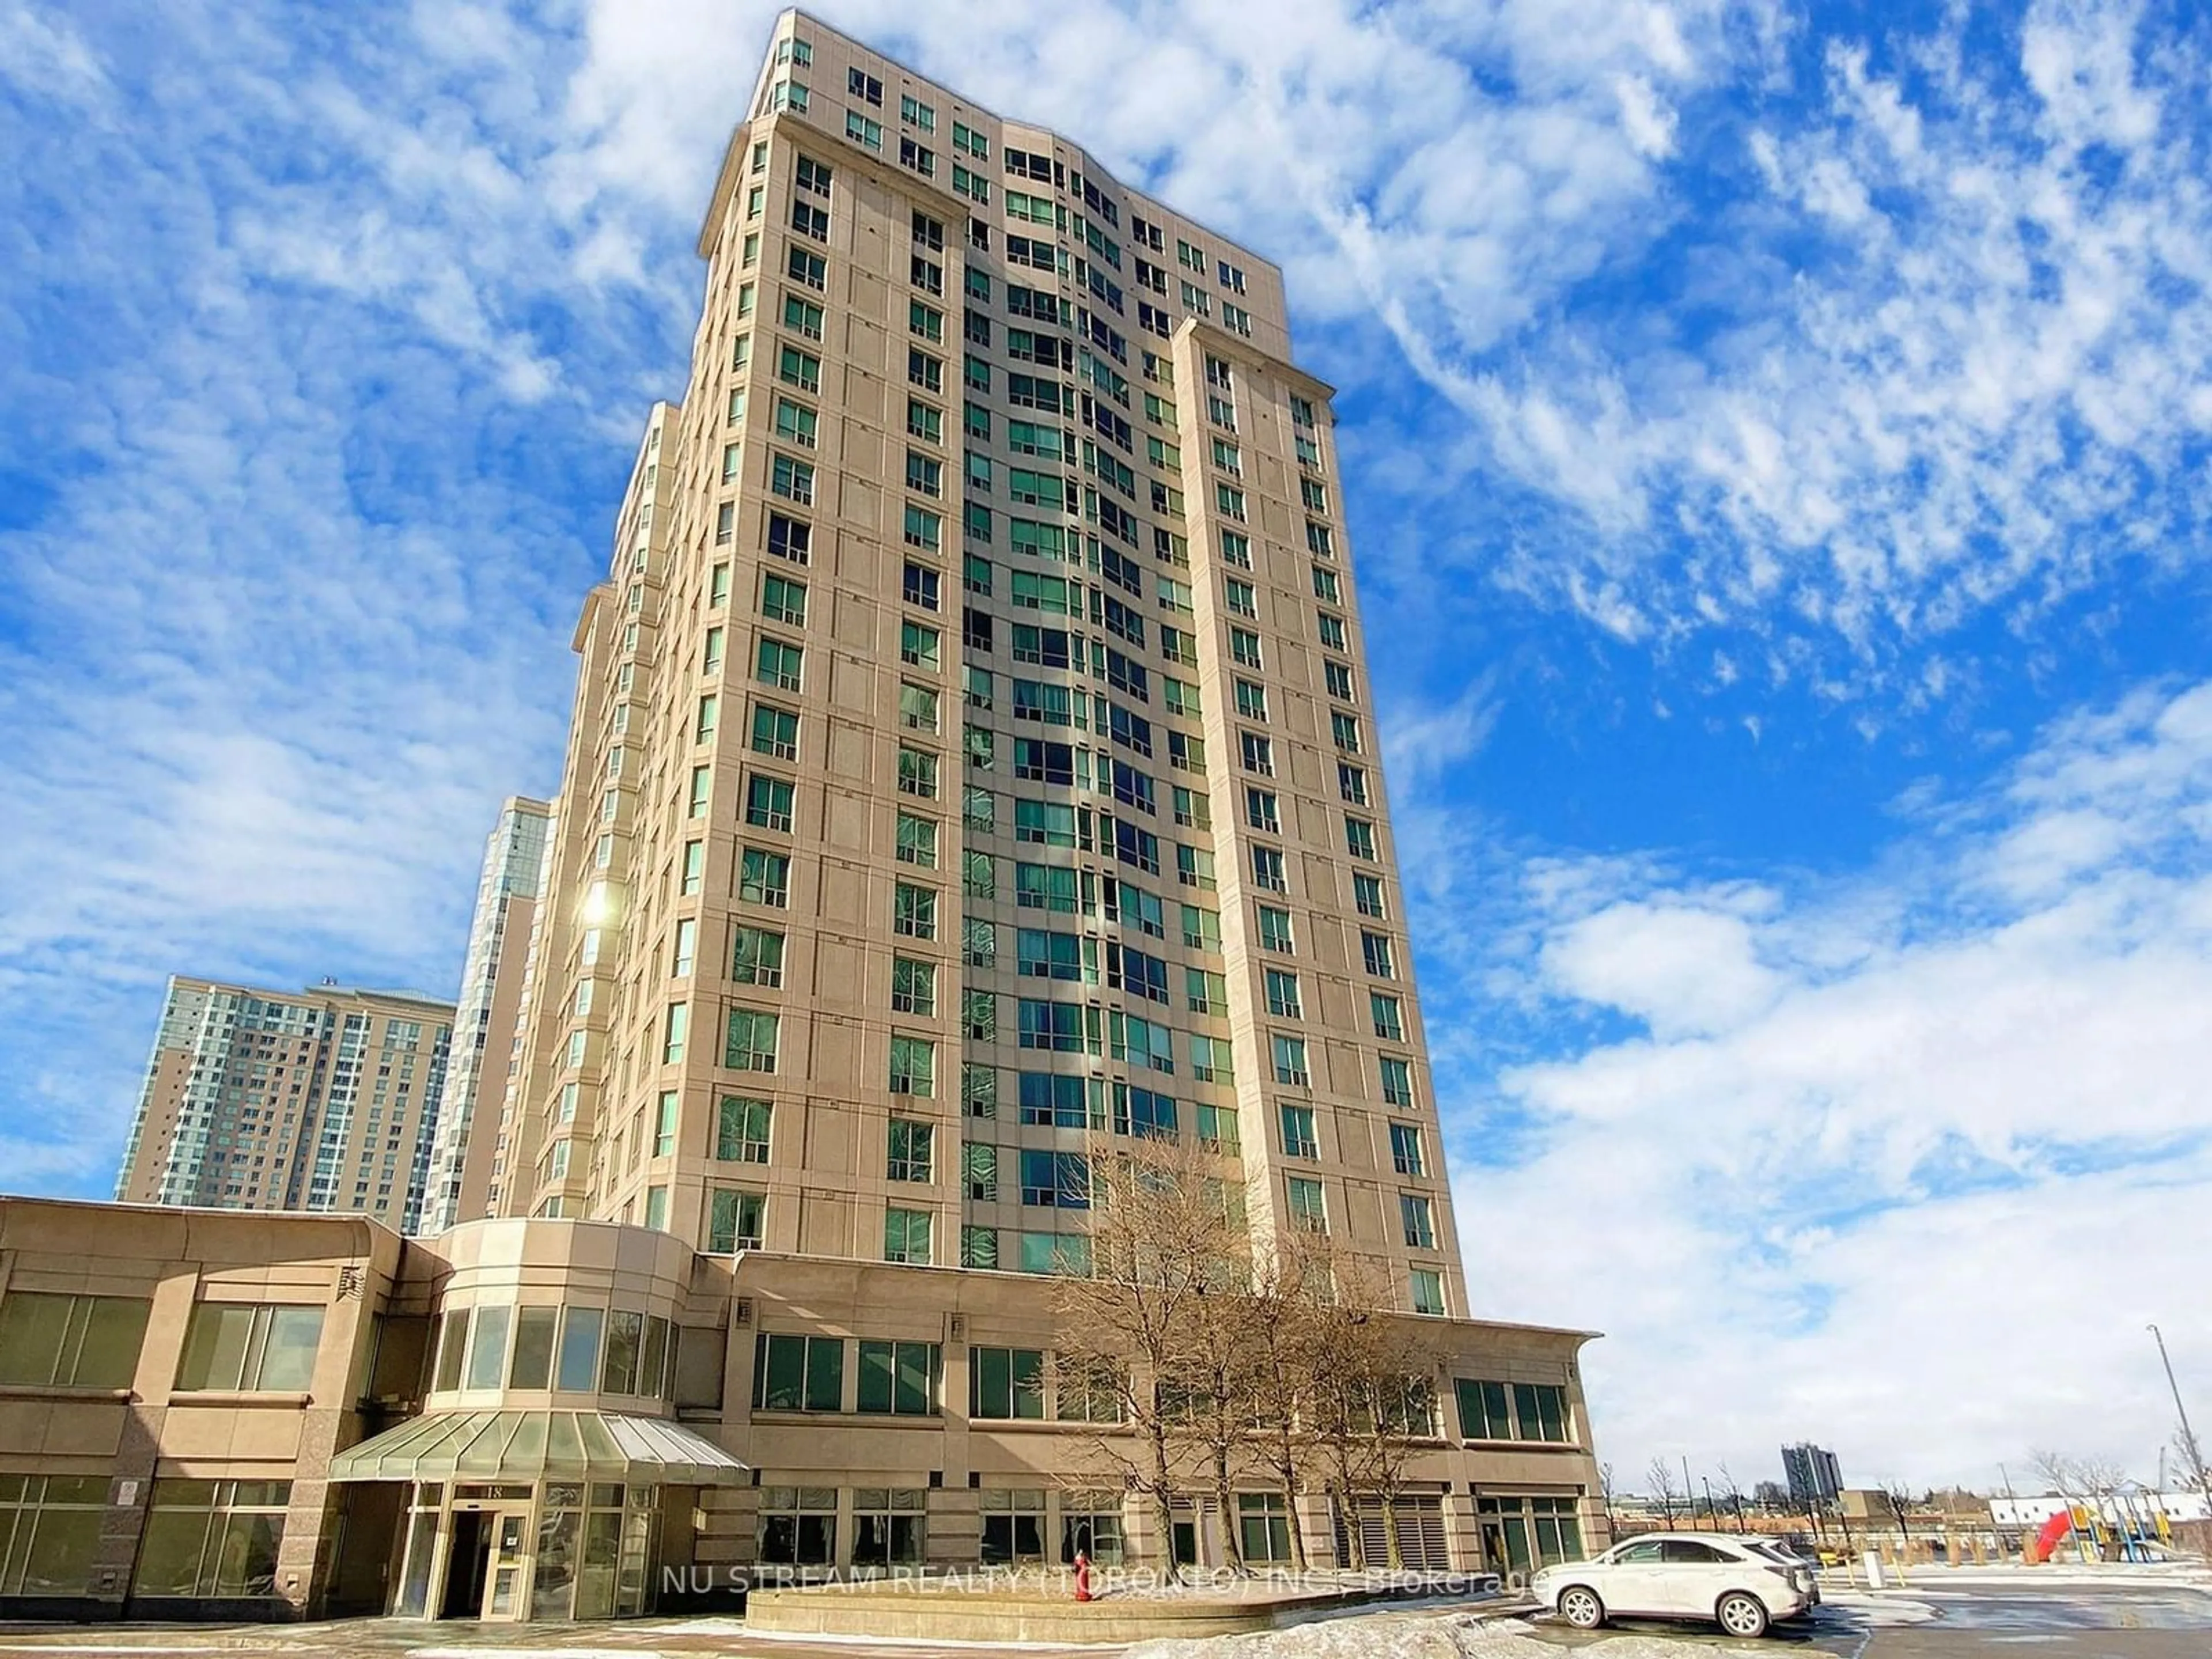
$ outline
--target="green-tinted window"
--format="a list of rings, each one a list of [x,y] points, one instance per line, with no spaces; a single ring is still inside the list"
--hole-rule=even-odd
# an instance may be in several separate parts
[[[938,1344],[862,1340],[860,1345],[857,1409],[861,1412],[925,1415],[935,1413],[941,1366],[940,1350]]]
[[[125,1389],[131,1385],[150,1310],[149,1299],[13,1291],[0,1302],[0,1383]]]
[[[1506,1386],[1502,1382],[1461,1378],[1455,1381],[1462,1436],[1469,1439],[1502,1440],[1513,1437]]]
[[[757,1338],[754,1403],[755,1409],[835,1412],[842,1409],[844,1344],[842,1339],[763,1334]]]
[[[978,1419],[1042,1419],[1044,1414],[1044,1355],[1042,1351],[977,1346],[970,1350],[970,1417]]]

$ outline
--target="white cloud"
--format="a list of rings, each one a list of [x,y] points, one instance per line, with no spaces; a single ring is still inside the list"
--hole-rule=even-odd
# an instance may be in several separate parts
[[[1486,1087],[1462,1053],[1443,1066],[1463,1158],[1455,1186],[1478,1312],[1589,1324],[1607,1331],[1587,1366],[1606,1455],[1630,1471],[1656,1452],[1763,1470],[1785,1437],[1832,1443],[1856,1476],[1990,1482],[1996,1463],[2044,1443],[2115,1458],[2148,1479],[2172,1424],[2142,1323],[2168,1320],[2184,1375],[2212,1376],[2212,1338],[2188,1325],[2212,1231],[2212,1144],[2202,1092],[2212,1066],[2212,686],[2149,691],[2056,724],[1997,785],[1961,801],[1917,807],[1907,837],[1863,878],[1723,887],[1670,875],[1658,860],[1531,864],[1521,929],[1501,932],[1500,979],[1534,989],[1555,1028],[1594,1007],[1631,1018],[1640,1030],[1592,1027],[1557,1057],[1505,1066]],[[1464,1161],[1498,1119],[1524,1122],[1531,1155],[1484,1168]]]

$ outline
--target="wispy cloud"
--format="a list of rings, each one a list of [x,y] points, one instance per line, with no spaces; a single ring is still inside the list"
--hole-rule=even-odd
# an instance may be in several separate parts
[[[2201,1094],[2212,1063],[2212,686],[2149,690],[2057,725],[1990,787],[1941,805],[1925,800],[1872,872],[1743,886],[1661,859],[1527,867],[1521,928],[1504,935],[1504,978],[1537,999],[1517,1007],[1443,999],[1450,1017],[1513,1027],[1553,1007],[1600,1019],[1563,1051],[1483,1070],[1474,1056],[1446,1054],[1443,1091],[1470,1161],[1458,1181],[1464,1224],[1481,1242],[1471,1289],[1486,1311],[1586,1321],[1612,1334],[1589,1363],[1599,1407],[1633,1464],[1653,1450],[1764,1463],[1771,1445],[1807,1432],[1849,1448],[1857,1469],[1981,1481],[2030,1443],[2075,1444],[2148,1473],[2169,1429],[2159,1382],[2138,1342],[2142,1322],[2194,1304],[2195,1265],[2212,1246],[2212,1143]],[[1969,1404],[1936,1449],[1904,1407],[1912,1395]],[[1498,1118],[1524,1126],[1512,1155],[1484,1157],[1485,1124]],[[2185,1334],[2185,1361],[2212,1364],[2212,1347]],[[2060,1376],[2047,1367],[2057,1332],[2068,1340]],[[1705,1411],[1717,1395],[1735,1401],[1724,1424]]]

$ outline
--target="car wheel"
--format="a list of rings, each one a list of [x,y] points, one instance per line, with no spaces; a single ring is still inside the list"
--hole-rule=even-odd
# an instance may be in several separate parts
[[[1580,1630],[1593,1630],[1601,1626],[1606,1619],[1602,1601],[1593,1589],[1578,1585],[1571,1587],[1562,1592],[1557,1604],[1559,1615],[1571,1626]]]
[[[1733,1592],[1722,1598],[1716,1609],[1716,1617],[1722,1628],[1730,1636],[1753,1639],[1764,1636],[1771,1621],[1766,1608],[1755,1596],[1745,1592]]]

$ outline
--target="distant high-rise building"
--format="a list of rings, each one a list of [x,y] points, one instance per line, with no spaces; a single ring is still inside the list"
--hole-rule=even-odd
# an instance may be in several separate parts
[[[1782,1447],[1783,1464],[1792,1504],[1802,1506],[1835,1502],[1842,1489],[1838,1460],[1832,1452],[1808,1442]]]
[[[429,1135],[444,1085],[454,1012],[453,1004],[409,993],[356,989],[331,983],[291,994],[173,975],[116,1192],[120,1201],[238,1209],[362,1212],[398,1230],[410,1219],[428,1164]]]
[[[455,1019],[453,1048],[431,1141],[429,1173],[423,1188],[420,1216],[403,1230],[429,1234],[490,1213],[490,1180],[501,1111],[515,1061],[517,1026],[528,949],[545,855],[552,809],[542,801],[512,796],[487,842]]]

